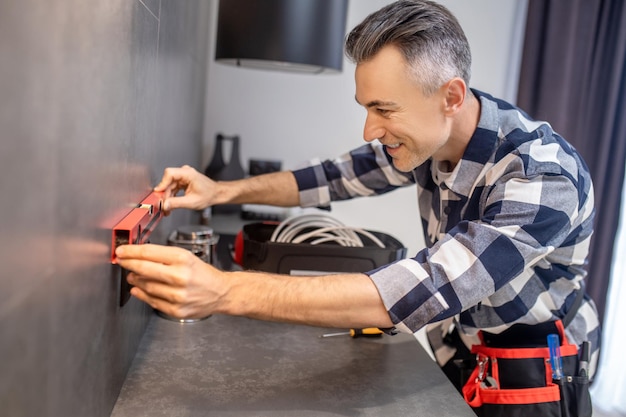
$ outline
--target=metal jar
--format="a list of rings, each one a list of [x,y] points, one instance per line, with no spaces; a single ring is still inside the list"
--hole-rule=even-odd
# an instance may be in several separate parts
[[[201,225],[186,225],[179,228],[171,233],[168,239],[168,245],[180,247],[190,251],[207,263],[217,266],[216,247],[220,235],[213,233],[213,229],[207,226]],[[156,309],[157,315],[168,320],[175,321],[181,323],[193,323],[207,319],[210,315],[206,317],[187,319],[180,319],[166,314]]]
[[[214,233],[212,228],[204,225],[186,225],[180,227],[171,233],[168,239],[168,245],[173,246],[181,247],[189,250],[204,261],[210,264],[217,265],[216,248],[220,236]]]

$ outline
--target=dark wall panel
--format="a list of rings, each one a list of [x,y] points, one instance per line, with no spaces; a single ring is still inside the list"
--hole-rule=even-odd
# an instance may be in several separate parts
[[[202,0],[110,0],[97,2],[20,0],[0,2],[0,216],[0,414],[10,416],[109,416],[152,311],[135,299],[119,308],[119,271],[109,263],[110,228],[148,193],[166,166],[184,164],[199,165],[206,70],[209,4]],[[164,243],[167,235],[177,225],[197,220],[193,213],[181,212],[164,219],[151,240]]]

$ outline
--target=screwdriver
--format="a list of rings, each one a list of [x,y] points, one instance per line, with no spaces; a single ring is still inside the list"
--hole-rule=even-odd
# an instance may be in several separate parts
[[[325,334],[320,337],[324,337],[322,338],[328,337],[341,336],[345,335],[349,335],[354,338],[359,337],[380,337],[384,333],[380,329],[376,328],[364,328],[362,329],[350,329],[349,331],[334,333]]]

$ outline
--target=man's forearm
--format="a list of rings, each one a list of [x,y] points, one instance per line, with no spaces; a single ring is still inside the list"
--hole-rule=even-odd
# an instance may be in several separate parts
[[[221,287],[224,291],[218,305],[218,313],[250,317],[259,319],[331,327],[393,327],[376,287],[366,274],[343,274],[308,277],[298,277],[286,275],[259,273],[247,271],[226,272]],[[234,181],[218,183],[217,203],[252,204],[264,204],[289,207],[299,205],[299,195],[295,176],[289,171],[262,175]]]
[[[371,327],[389,328],[393,326],[376,288],[370,278],[364,274],[344,274],[310,277],[300,277],[272,274],[263,274],[246,271],[226,273],[226,290],[220,304],[219,313],[243,316],[260,319],[328,327],[356,328]]]
[[[293,173],[289,171],[284,171],[251,177],[245,179],[218,183],[218,201],[222,204],[226,203],[237,204],[262,204],[287,207],[299,206],[299,196],[297,184]]]

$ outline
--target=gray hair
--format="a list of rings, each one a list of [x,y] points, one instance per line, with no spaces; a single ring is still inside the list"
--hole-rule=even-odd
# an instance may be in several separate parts
[[[468,86],[471,74],[471,54],[469,45],[463,30],[454,15],[442,5],[428,0],[398,0],[373,13],[351,31],[346,39],[346,54],[349,59],[357,64],[370,60],[384,47],[391,44],[396,46],[404,56],[409,66],[410,74],[421,87],[426,95],[432,94],[440,87],[454,77],[461,77]]]

